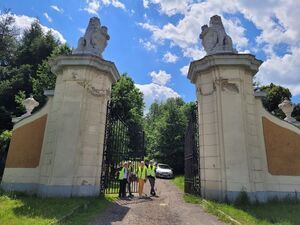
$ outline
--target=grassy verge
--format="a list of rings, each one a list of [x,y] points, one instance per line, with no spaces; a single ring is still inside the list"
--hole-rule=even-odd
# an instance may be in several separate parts
[[[267,203],[255,204],[232,204],[220,203],[213,201],[203,199],[197,196],[192,195],[188,194],[184,194],[184,200],[189,203],[198,204],[202,206],[206,211],[217,216],[221,220],[229,224],[262,225],[300,225],[300,218],[299,214],[300,210],[300,205],[299,201],[289,200],[274,200]],[[182,190],[183,190],[184,182],[184,177],[176,177],[172,182]]]
[[[63,219],[60,224],[84,225],[91,221],[108,206],[108,204],[116,199],[116,196],[112,195],[98,198],[72,198],[68,199],[56,198],[47,198],[43,199],[34,197],[9,195],[5,194],[0,194],[0,225],[33,225],[56,224]]]

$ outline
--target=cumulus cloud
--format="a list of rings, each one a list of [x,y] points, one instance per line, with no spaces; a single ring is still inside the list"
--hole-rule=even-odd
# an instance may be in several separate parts
[[[152,82],[148,84],[135,84],[137,88],[139,88],[142,93],[143,93],[144,97],[145,105],[146,105],[145,110],[147,111],[152,103],[156,101],[162,102],[169,98],[176,98],[181,96],[175,91],[169,87],[165,85],[170,81],[171,77],[171,75],[167,73],[167,72],[163,70],[159,70],[158,72],[154,71],[150,72],[150,74],[149,74],[152,78]]]
[[[146,8],[150,7],[149,6],[149,4],[158,4],[160,8],[159,9],[160,12],[165,14],[169,16],[175,15],[177,13],[184,13],[188,7],[192,0],[143,0],[143,6]]]
[[[158,72],[154,71],[151,72],[150,75],[152,78],[152,82],[159,85],[163,85],[167,84],[170,80],[171,79],[171,75],[167,73],[167,72],[163,70],[159,70]]]
[[[174,63],[178,60],[178,56],[169,52],[168,51],[165,55],[164,53],[163,59],[165,62],[170,63]]]
[[[238,51],[245,53],[263,51],[266,56],[266,60],[257,76],[266,84],[271,82],[279,84],[290,88],[294,95],[300,94],[300,79],[298,78],[300,73],[299,59],[300,33],[300,25],[299,27],[300,15],[299,11],[300,5],[300,1],[275,1],[271,0],[261,1],[234,0],[225,2],[219,0],[199,1],[195,2],[186,0],[181,1],[173,0],[144,0],[144,6],[149,7],[154,4],[159,6],[159,12],[168,16],[177,14],[181,14],[180,19],[175,23],[168,22],[164,24],[154,24],[148,21],[138,24],[144,29],[150,31],[153,42],[162,43],[170,42],[171,46],[177,46],[182,49],[183,56],[195,60],[199,59],[205,55],[199,39],[199,34],[201,31],[201,26],[208,23],[211,16],[216,14],[221,15],[226,32],[231,36],[234,44]],[[237,15],[241,15],[247,20],[253,23],[259,32],[254,39],[254,43],[249,44],[249,41],[246,35],[246,30],[242,22],[238,19]],[[182,67],[180,70],[182,74],[186,74],[187,67]],[[279,53],[277,48],[283,45],[287,47]]]
[[[24,31],[24,30],[29,29],[32,23],[36,20],[37,20],[36,18],[27,16],[25,15],[20,15],[12,14],[15,20],[15,25],[18,30],[20,35],[22,35]],[[58,31],[52,28],[50,28],[41,24],[42,29],[44,33],[48,33],[46,32],[51,31],[54,37],[58,39],[61,43],[66,43],[66,41],[62,34]]]
[[[149,83],[151,84],[135,84],[136,87],[140,89],[144,96],[145,106],[145,110],[147,111],[152,103],[155,101],[162,102],[168,99],[169,98],[175,98],[180,97],[180,95],[172,89],[168,87],[153,83]]]
[[[140,38],[139,41],[140,45],[141,43],[143,47],[148,51],[155,51],[157,49],[156,45],[152,43],[149,41],[144,40]]]
[[[282,85],[289,88],[293,95],[300,95],[300,78],[299,74],[300,70],[300,48],[292,48],[290,53],[288,53],[281,57],[275,55],[265,61],[262,65],[257,75],[258,80],[263,84],[267,84],[271,82]]]
[[[98,10],[99,10],[101,5],[105,6],[109,6],[111,5],[116,8],[120,8],[121,9],[126,10],[126,8],[124,4],[118,0],[86,0],[87,5],[86,6],[83,10],[87,11],[90,14],[94,14],[98,16]]]
[[[85,33],[86,29],[84,28],[78,28],[79,32],[83,34]]]
[[[86,0],[87,5],[86,6],[83,10],[87,11],[89,14],[93,14],[98,15],[98,11],[100,7],[100,1],[98,0]]]
[[[51,5],[50,7],[54,10],[60,13],[63,13],[65,11],[61,8],[60,8],[56,5]]]
[[[52,18],[48,15],[49,14],[45,12],[44,14],[43,12],[43,14],[47,20],[47,21],[51,23],[53,21]]]
[[[186,76],[187,76],[189,68],[189,63],[188,65],[181,67],[180,71],[181,73],[181,75]]]

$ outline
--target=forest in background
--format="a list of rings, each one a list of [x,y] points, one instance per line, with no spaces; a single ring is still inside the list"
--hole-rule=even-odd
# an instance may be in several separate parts
[[[47,99],[43,94],[45,90],[54,89],[56,77],[50,70],[50,61],[59,55],[67,55],[71,53],[71,49],[65,44],[60,43],[53,35],[51,31],[44,33],[38,20],[32,23],[30,28],[28,29],[20,36],[19,32],[14,25],[14,19],[8,10],[2,10],[0,17],[0,155],[4,148],[5,144],[10,133],[5,130],[11,130],[13,125],[11,122],[12,116],[19,116],[25,112],[22,101],[31,95],[41,104],[36,110],[44,106]],[[145,147],[148,158],[153,158],[158,161],[170,164],[174,169],[176,173],[183,173],[184,163],[184,136],[190,113],[196,106],[195,102],[186,103],[180,98],[173,98],[169,99],[164,102],[154,102],[150,107],[148,113],[144,115],[144,106],[143,95],[138,88],[135,87],[134,82],[128,74],[124,73],[116,84],[113,85],[112,96],[112,106],[114,111],[128,124],[142,128],[145,133]],[[258,87],[267,93],[267,97],[263,99],[263,104],[267,110],[282,119],[284,118],[282,111],[278,109],[278,105],[284,97],[292,98],[289,89],[274,84]],[[298,104],[293,113],[293,115],[300,121],[300,108]]]

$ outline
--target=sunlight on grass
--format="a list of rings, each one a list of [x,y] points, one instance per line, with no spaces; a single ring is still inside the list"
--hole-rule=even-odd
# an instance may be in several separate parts
[[[86,224],[92,220],[107,207],[109,203],[115,200],[116,196],[108,196],[96,198],[71,198],[67,199],[57,198],[45,198],[45,199],[34,197],[19,196],[19,197],[2,194],[0,197],[0,225],[34,225],[53,224],[57,224],[60,219],[72,213],[70,217],[65,220],[62,224],[72,224],[81,225]]]
[[[234,224],[257,225],[300,225],[300,218],[299,214],[300,210],[300,205],[299,201],[292,200],[272,201],[267,203],[255,204],[242,204],[238,205],[234,204],[219,203],[214,201],[209,200],[205,200],[197,196],[189,194],[184,194],[184,200],[189,203],[201,205],[206,211],[217,216],[221,220],[229,224]],[[180,176],[175,178],[173,182],[176,185],[182,190],[184,189],[184,177]]]

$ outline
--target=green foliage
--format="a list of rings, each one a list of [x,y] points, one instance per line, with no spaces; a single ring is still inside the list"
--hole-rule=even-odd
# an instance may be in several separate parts
[[[17,109],[21,110],[19,111],[24,111],[25,109],[25,108],[22,103],[25,99],[26,97],[25,91],[21,91],[21,89],[15,96],[15,102],[17,105]]]
[[[10,10],[4,9],[0,14],[0,66],[4,66],[9,65],[12,61],[14,57],[15,50],[17,41],[16,36],[17,33],[14,24],[15,20],[11,13],[10,14]]]
[[[144,126],[145,130],[146,142],[146,151],[148,156],[155,159],[159,162],[166,163],[170,165],[174,170],[175,173],[183,173],[184,167],[184,136],[187,125],[190,112],[194,106],[194,103],[190,103],[186,104],[182,99],[178,98],[169,98],[165,103],[161,103],[155,102],[150,106],[149,112],[145,118]]]
[[[245,190],[242,190],[239,194],[235,200],[235,205],[248,205],[250,204],[250,200],[248,195]]]
[[[44,90],[53,90],[55,87],[56,79],[56,75],[51,72],[51,67],[49,63],[52,60],[56,57],[60,55],[67,55],[71,54],[71,50],[68,46],[64,44],[65,45],[60,45],[55,47],[52,52],[51,55],[40,64],[39,64],[37,69],[35,78],[32,79],[32,82],[33,94],[35,98],[40,104],[39,108],[43,106],[46,101],[46,96],[44,96]]]
[[[284,88],[284,87],[278,85],[274,85],[272,82],[270,85],[260,87],[261,90],[267,93],[267,95],[263,100],[263,104],[265,108],[276,116],[282,119],[286,116],[284,114],[278,107],[278,106],[283,100],[286,96],[289,100],[292,96],[288,88]]]
[[[279,225],[296,225],[300,224],[299,209],[300,211],[300,203],[294,199],[273,200],[267,203],[245,204],[236,205],[225,203],[220,203],[215,201],[203,199],[197,196],[189,194],[184,194],[183,198],[187,202],[193,204],[198,204],[202,206],[206,211],[217,216],[220,220],[233,225],[239,224],[256,225],[270,225],[274,224]],[[178,179],[176,176],[177,181],[181,181],[183,183],[174,183],[179,187],[183,185],[184,181],[183,177],[179,175]]]
[[[0,144],[1,148],[0,146],[0,151],[4,150],[3,149],[3,146],[5,146],[9,143],[10,139],[12,136],[12,131],[11,131],[5,130],[7,131],[3,131],[0,135]]]
[[[62,224],[83,225],[91,223],[95,218],[98,215],[103,212],[108,205],[117,198],[114,196],[107,196],[96,198],[70,198],[66,199],[60,198],[43,198],[21,196],[16,196],[12,197],[3,193],[2,196],[0,194],[0,217],[1,225],[21,224],[24,225]]]
[[[24,113],[24,109],[21,104],[22,100],[32,94],[40,103],[39,107],[43,106],[47,98],[43,94],[44,89],[54,88],[56,77],[50,71],[49,61],[60,54],[68,54],[71,50],[65,45],[61,45],[57,39],[53,36],[51,32],[44,34],[41,26],[38,21],[34,21],[29,29],[25,30],[21,38],[19,38],[14,25],[15,22],[13,17],[9,10],[4,10],[0,12],[0,131],[7,129],[11,129],[11,119],[12,115],[19,116]]]
[[[123,121],[127,124],[136,125],[141,127],[143,122],[143,108],[144,110],[143,94],[139,90],[139,89],[135,87],[133,80],[126,74],[122,74],[121,78],[113,85],[112,90],[111,103],[112,101],[112,111],[116,112]]]

